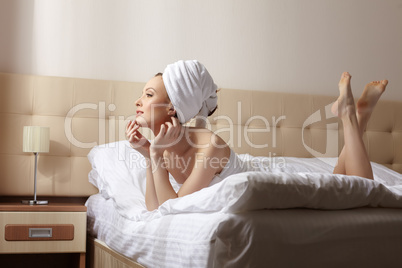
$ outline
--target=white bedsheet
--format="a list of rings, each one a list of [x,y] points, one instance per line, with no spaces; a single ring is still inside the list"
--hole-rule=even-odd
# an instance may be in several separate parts
[[[297,234],[296,242],[303,245],[316,230],[307,223],[293,225],[279,218],[274,220],[268,216],[277,213],[275,209],[287,209],[280,212],[284,219],[290,220],[299,207],[331,210],[335,210],[331,216],[338,215],[342,220],[342,215],[356,215],[344,209],[359,208],[364,206],[398,208],[402,208],[402,175],[373,162],[374,181],[354,176],[334,175],[330,173],[337,159],[308,159],[286,158],[286,165],[282,167],[267,166],[267,172],[249,172],[230,176],[223,181],[187,196],[167,201],[156,210],[151,212],[146,211],[144,202],[144,175],[120,183],[122,172],[116,172],[116,165],[109,171],[104,169],[102,172],[111,176],[100,194],[92,197],[88,201],[89,229],[93,235],[107,243],[110,247],[148,267],[223,267],[228,264],[242,263],[248,265],[254,257],[252,247],[272,244],[269,250],[274,251],[275,244],[284,244],[283,240],[275,236],[275,232],[254,226],[254,222],[261,222],[259,217],[263,217],[268,225],[277,220],[276,224],[288,226],[289,230],[300,227],[302,234]],[[398,239],[402,239],[402,210],[384,209],[389,213],[378,218],[375,212],[373,218],[377,228],[374,233],[364,227],[370,217],[356,217],[345,221],[349,224],[358,226],[356,230],[347,228],[340,222],[329,221],[325,216],[320,218],[323,233],[317,236],[311,250],[319,250],[327,241],[328,237],[343,237],[344,241],[355,233],[371,242],[375,241],[372,236],[379,237],[378,232],[385,228]],[[306,212],[301,215],[317,215],[328,211],[313,210]],[[390,247],[401,249],[402,241],[398,240]],[[232,231],[232,226],[243,226],[241,231]],[[145,174],[140,170],[136,169],[136,174]],[[360,239],[359,245],[364,245],[365,240]],[[376,209],[370,209],[367,214],[373,213]],[[354,259],[349,255],[349,262]],[[347,247],[342,252],[347,253]],[[312,217],[308,222],[316,219]],[[334,232],[334,227],[339,229]],[[259,243],[259,238],[264,237]]]
[[[87,203],[88,209],[88,227],[90,234],[103,241],[113,249],[147,267],[269,267],[402,267],[402,212],[397,209],[364,208],[326,211],[322,210],[300,209],[270,210],[246,212],[237,214],[219,212],[211,213],[188,213],[169,215],[148,221],[133,221],[124,217],[114,209],[113,199],[106,200],[99,194],[90,197]]]
[[[147,267],[210,267],[210,263],[209,257],[214,249],[215,233],[219,226],[230,215],[222,213],[202,214],[198,213],[171,215],[148,221],[133,221],[126,218],[116,211],[112,199],[106,200],[99,194],[90,197],[87,202],[88,228],[90,234],[105,242],[108,246],[126,256],[142,264]]]

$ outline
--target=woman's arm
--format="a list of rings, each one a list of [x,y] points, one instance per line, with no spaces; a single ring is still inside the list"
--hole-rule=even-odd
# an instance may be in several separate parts
[[[211,140],[210,146],[199,150],[195,156],[195,163],[189,177],[188,177],[177,194],[169,181],[169,174],[165,163],[163,154],[166,147],[170,144],[175,141],[180,133],[181,127],[174,117],[173,124],[169,123],[162,125],[160,130],[149,150],[152,169],[151,172],[147,171],[147,186],[150,190],[148,194],[151,196],[156,195],[157,204],[150,204],[154,199],[150,198],[151,201],[147,201],[147,209],[155,209],[161,204],[168,200],[187,195],[196,192],[209,185],[216,173],[220,172],[227,163],[230,152],[230,147],[214,146],[220,142]],[[149,181],[148,178],[154,178]]]
[[[183,184],[177,194],[179,197],[187,195],[193,193],[202,189],[209,186],[215,175],[221,171],[226,164],[229,158],[226,154],[230,154],[230,150],[227,146],[227,151],[223,148],[218,148],[212,145],[209,146],[209,147],[202,150],[197,153],[196,157],[195,164],[190,175]]]
[[[151,174],[153,178],[154,187],[157,200],[158,206],[168,200],[168,199],[177,198],[177,195],[171,184],[169,180],[169,174],[165,164],[163,154],[166,148],[167,147],[176,142],[180,134],[181,134],[182,128],[178,120],[172,117],[172,123],[162,124],[160,130],[158,134],[155,138],[153,143],[150,147],[150,160],[152,169]]]
[[[146,158],[147,163],[146,182],[146,187],[145,200],[146,206],[149,211],[151,211],[158,208],[159,204],[155,188],[154,180],[152,170],[153,169],[150,158]]]
[[[158,202],[158,206],[168,200],[187,195],[200,190],[208,186],[217,172],[221,170],[226,162],[223,158],[218,156],[219,152],[214,148],[208,148],[196,154],[196,162],[190,175],[186,180],[177,193],[174,190],[169,180],[169,174],[165,166],[165,163],[163,157],[163,153],[151,150],[150,151],[151,156],[152,172],[154,187]],[[148,177],[147,182],[148,184]]]
[[[139,152],[143,155],[146,160],[147,167],[146,178],[146,185],[145,202],[148,210],[152,210],[157,209],[159,205],[156,194],[153,177],[152,171],[152,167],[150,157],[150,144],[148,140],[144,137],[142,135],[138,130],[140,126],[134,121],[130,121],[126,127],[126,135],[131,147]]]
[[[228,146],[226,149],[218,148],[212,145],[207,148],[200,150],[195,157],[195,163],[190,175],[183,184],[177,194],[169,181],[169,174],[165,166],[165,163],[163,157],[163,152],[151,149],[150,150],[152,165],[152,173],[154,180],[155,190],[159,205],[170,199],[172,199],[190,194],[200,190],[208,186],[211,182],[216,173],[220,172],[229,160],[226,154],[230,154],[230,150]]]
[[[151,163],[152,169],[151,174],[153,177],[154,188],[158,203],[158,206],[166,201],[170,199],[177,198],[178,196],[172,186],[169,180],[169,174],[166,167],[164,160],[162,151],[154,150],[150,149],[151,159]]]

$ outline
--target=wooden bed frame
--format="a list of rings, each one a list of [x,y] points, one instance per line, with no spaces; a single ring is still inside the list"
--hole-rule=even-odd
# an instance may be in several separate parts
[[[125,139],[124,130],[127,120],[134,118],[135,109],[134,101],[140,96],[144,83],[53,77],[0,73],[0,144],[0,167],[1,173],[0,196],[30,196],[33,192],[33,155],[22,152],[22,130],[24,125],[37,125],[50,127],[50,153],[42,154],[38,169],[38,195],[62,197],[87,197],[98,192],[88,181],[88,173],[91,168],[86,156],[93,146]],[[207,126],[227,141],[237,153],[249,153],[256,156],[336,157],[343,145],[341,122],[330,113],[330,104],[338,97],[334,96],[324,96],[230,89],[221,89],[219,93],[218,111],[208,119]],[[380,101],[369,123],[364,139],[371,160],[384,165],[402,174],[402,102]],[[90,238],[87,259],[93,261],[90,267],[111,267],[110,263],[118,262],[117,267],[142,267],[108,248],[103,242]]]
[[[92,237],[88,237],[87,244],[87,268],[99,268],[103,267],[105,268],[109,267],[130,268],[143,268],[145,267],[126,257],[107,246],[105,243],[98,239]]]

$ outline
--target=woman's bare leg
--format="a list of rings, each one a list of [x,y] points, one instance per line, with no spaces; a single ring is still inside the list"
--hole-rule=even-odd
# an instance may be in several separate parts
[[[388,83],[387,79],[380,81],[375,81],[371,82],[366,85],[363,93],[359,99],[357,103],[357,118],[359,126],[361,137],[363,137],[363,134],[366,129],[369,120],[377,102],[381,96],[385,89]],[[338,161],[334,169],[334,174],[346,174],[345,163],[345,152],[344,147],[339,156]]]
[[[339,84],[340,95],[338,99],[332,107],[332,111],[342,120],[344,131],[344,159],[345,175],[354,175],[364,177],[369,179],[373,179],[373,174],[370,162],[362,139],[361,132],[357,118],[355,105],[353,95],[351,90],[350,81],[351,77],[349,73],[344,72],[341,77]]]

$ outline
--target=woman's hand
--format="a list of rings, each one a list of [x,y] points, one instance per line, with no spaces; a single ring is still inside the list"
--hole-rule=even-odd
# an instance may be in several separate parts
[[[151,151],[160,153],[170,146],[174,145],[178,142],[183,129],[178,119],[174,117],[172,117],[172,123],[168,122],[164,124],[162,124],[160,130],[158,134],[155,138],[150,148]]]
[[[130,120],[126,127],[126,136],[129,142],[131,147],[141,153],[144,157],[149,158],[149,153],[150,143],[138,130],[140,126],[137,124],[135,120]]]

